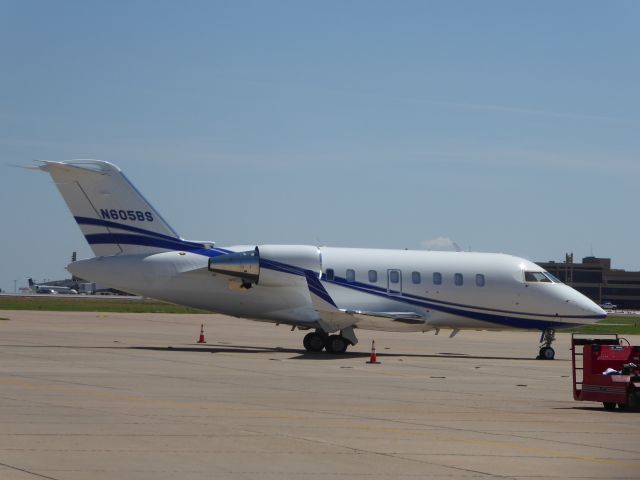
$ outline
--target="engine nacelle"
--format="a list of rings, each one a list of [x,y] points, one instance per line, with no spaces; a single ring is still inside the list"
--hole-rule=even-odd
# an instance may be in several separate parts
[[[321,261],[321,253],[319,247],[300,245],[265,245],[263,246],[256,246],[254,250],[232,253],[210,258],[208,269],[213,272],[239,278],[249,285],[256,284],[263,286],[284,286],[293,285],[298,279],[303,270],[310,270],[316,272],[320,272],[322,268]]]
[[[260,267],[260,260],[257,246],[253,251],[236,252],[209,258],[208,269],[213,272],[240,278],[250,283],[257,283],[259,279]]]

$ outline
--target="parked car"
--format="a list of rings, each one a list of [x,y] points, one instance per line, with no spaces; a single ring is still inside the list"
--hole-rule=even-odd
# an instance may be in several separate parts
[[[601,304],[601,307],[606,310],[613,310],[617,309],[617,305],[614,304],[610,302],[605,302]]]

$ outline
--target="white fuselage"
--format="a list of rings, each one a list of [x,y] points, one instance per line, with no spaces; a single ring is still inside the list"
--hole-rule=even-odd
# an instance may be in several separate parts
[[[208,259],[255,248],[242,246],[225,249],[212,248],[144,254],[106,256],[72,263],[68,269],[75,275],[137,294],[215,312],[257,320],[286,323],[306,327],[318,327],[319,315],[312,302],[304,272],[312,272],[320,278],[329,295],[341,309],[377,312],[416,312],[424,321],[394,321],[384,318],[359,319],[355,327],[365,329],[395,331],[423,331],[438,328],[469,329],[540,329],[570,327],[595,321],[606,314],[596,304],[575,290],[559,282],[525,282],[525,272],[542,272],[541,268],[526,260],[504,254],[339,248],[285,245],[260,247],[260,279],[247,290],[239,278],[208,271]]]
[[[77,277],[141,295],[202,309],[255,320],[285,323],[316,331],[306,334],[303,344],[308,351],[345,352],[347,344],[356,345],[355,328],[394,331],[423,331],[442,328],[461,329],[539,329],[545,332],[545,349],[541,350],[541,357],[552,358],[551,344],[554,329],[589,323],[605,317],[606,313],[590,300],[527,260],[502,254],[335,248],[300,245],[267,245],[214,248],[213,242],[184,241],[132,184],[117,166],[100,160],[71,160],[62,162],[44,161],[37,169],[50,174],[96,258],[71,263],[68,268]]]

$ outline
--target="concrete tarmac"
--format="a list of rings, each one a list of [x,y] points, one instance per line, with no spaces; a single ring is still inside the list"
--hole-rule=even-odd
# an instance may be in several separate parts
[[[607,412],[599,404],[572,401],[569,335],[558,334],[556,361],[536,361],[538,335],[534,332],[462,332],[450,340],[447,335],[358,332],[361,343],[342,356],[306,353],[300,346],[304,332],[217,315],[108,314],[0,311],[0,480],[153,479],[381,479],[532,478],[640,479],[640,413]],[[376,340],[381,365],[366,365],[372,338]],[[205,324],[206,345],[196,345],[201,322]]]

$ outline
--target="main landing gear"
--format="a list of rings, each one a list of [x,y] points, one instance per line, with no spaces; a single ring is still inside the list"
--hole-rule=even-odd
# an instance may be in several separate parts
[[[555,338],[555,329],[547,329],[542,332],[540,343],[542,343],[539,350],[539,354],[537,359],[548,360],[553,360],[555,357],[555,351],[551,346]]]
[[[306,335],[303,340],[303,344],[306,350],[313,352],[318,352],[324,349],[325,345],[325,338],[328,338],[324,332],[316,331],[315,332],[311,332]]]
[[[319,352],[325,349],[328,353],[341,354],[345,353],[349,345],[354,345],[358,342],[352,332],[341,331],[339,335],[330,335],[321,330],[316,330],[316,331],[306,334],[303,340],[303,344],[306,350],[313,352]]]

